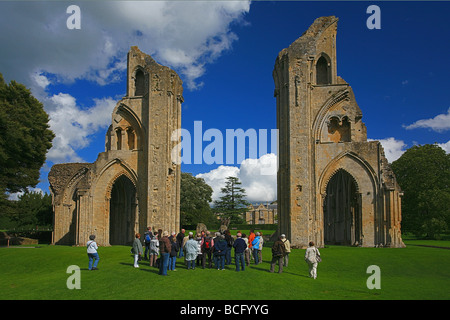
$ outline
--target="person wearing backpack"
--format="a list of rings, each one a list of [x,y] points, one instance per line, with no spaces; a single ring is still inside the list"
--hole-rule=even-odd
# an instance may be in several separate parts
[[[253,250],[253,256],[255,261],[255,265],[257,265],[260,263],[259,259],[259,255],[258,251],[260,250],[260,238],[261,240],[260,234],[261,233],[257,232],[255,237],[253,241],[251,242]]]
[[[211,254],[212,256],[212,250],[214,245],[214,241],[210,234],[210,231],[206,231],[206,235],[203,237],[201,245],[202,251],[202,268],[205,269],[206,261],[206,257],[208,257],[208,263],[210,270],[212,267],[212,259]]]
[[[144,243],[145,247],[144,256],[144,260],[148,260],[148,258],[150,250],[150,243],[153,236],[153,235],[151,231],[151,227],[148,227],[144,234]]]

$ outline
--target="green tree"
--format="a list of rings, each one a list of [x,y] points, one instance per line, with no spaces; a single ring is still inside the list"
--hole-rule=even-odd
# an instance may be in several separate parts
[[[450,155],[436,144],[428,144],[420,146],[414,146],[409,149],[397,160],[392,163],[392,168],[396,176],[398,182],[404,193],[402,200],[402,230],[411,232],[418,236],[425,236],[429,238],[436,238],[442,233],[446,232],[450,226]]]
[[[205,182],[203,178],[196,178],[189,173],[185,173],[181,172],[180,197],[180,214],[181,224],[184,225],[203,223],[210,227],[213,225],[217,224],[217,219],[215,219],[209,204],[212,200],[211,198],[213,191],[211,187],[207,184]]]
[[[16,204],[16,209],[14,214],[10,217],[16,227],[23,228],[33,228],[37,226],[49,226],[52,224],[53,212],[51,195],[38,192],[27,192],[20,196]]]
[[[25,86],[12,80],[9,85],[5,83],[2,75],[0,73],[0,192],[1,200],[6,200],[6,193],[13,193],[26,190],[28,186],[35,187],[39,181],[40,170],[46,159],[46,153],[52,146],[52,141],[54,137],[54,133],[49,129],[49,118],[42,105],[30,92]]]
[[[243,215],[248,209],[248,207],[250,204],[246,199],[246,193],[244,188],[240,187],[241,183],[237,177],[230,176],[226,178],[225,187],[221,189],[222,197],[214,202],[214,211],[217,213],[221,213],[225,217],[230,219],[230,223],[238,224],[242,224],[244,222]]]

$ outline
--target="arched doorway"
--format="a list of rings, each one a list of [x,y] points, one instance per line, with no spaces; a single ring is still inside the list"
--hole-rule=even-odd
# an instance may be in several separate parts
[[[353,176],[343,169],[339,169],[328,182],[326,190],[326,195],[323,206],[324,218],[324,244],[350,245],[358,245],[361,241],[361,196],[358,191],[358,187]]]
[[[125,245],[133,243],[136,227],[136,189],[133,183],[124,174],[115,181],[111,191],[110,206],[110,214],[109,237],[111,245]]]

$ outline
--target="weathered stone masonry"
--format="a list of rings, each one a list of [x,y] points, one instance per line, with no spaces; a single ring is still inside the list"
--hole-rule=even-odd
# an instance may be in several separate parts
[[[330,244],[357,245],[368,247],[379,246],[403,247],[400,228],[401,216],[401,191],[385,157],[381,144],[377,141],[367,142],[366,128],[362,120],[362,113],[357,104],[351,86],[337,75],[336,38],[338,18],[332,17],[317,18],[304,34],[287,48],[282,50],[277,57],[273,73],[277,106],[277,126],[279,131],[278,210],[279,232],[285,233],[295,247],[306,247],[311,240],[319,246]]]
[[[171,157],[171,151],[178,144],[179,140],[172,141],[172,133],[181,127],[182,82],[177,74],[172,70],[155,62],[151,57],[143,53],[136,47],[132,47],[128,54],[127,95],[118,102],[112,114],[112,123],[106,134],[105,152],[99,154],[95,163],[79,163],[54,165],[49,174],[50,188],[53,196],[54,212],[54,226],[53,243],[76,245],[86,243],[90,234],[95,234],[100,245],[127,244],[133,240],[136,232],[143,233],[147,226],[172,231],[179,230],[179,208],[180,168]]]
[[[362,121],[362,112],[357,104],[351,86],[337,75],[336,38],[338,18],[324,17],[317,19],[303,35],[277,56],[273,73],[279,134],[278,171],[278,234],[285,233],[294,247],[306,247],[311,240],[319,246],[330,244],[402,247],[401,228],[401,191],[386,159],[381,144],[377,141],[367,141],[366,127]],[[182,81],[174,71],[155,62],[151,57],[132,47],[128,55],[127,95],[117,103],[112,115],[112,123],[107,132],[105,152],[99,154],[96,162],[54,165],[48,175],[54,204],[54,243],[76,245],[85,243],[90,234],[95,234],[100,245],[127,244],[133,240],[135,232],[143,233],[147,225],[169,231],[178,231],[180,226],[179,196],[180,192],[180,167],[172,157],[172,151],[179,143],[179,137],[172,138],[172,133],[181,128]]]

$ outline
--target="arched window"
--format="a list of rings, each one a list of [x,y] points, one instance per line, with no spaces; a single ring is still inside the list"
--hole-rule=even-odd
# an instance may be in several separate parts
[[[133,129],[132,128],[128,128],[127,130],[128,144],[128,149],[130,150],[134,150],[135,148],[135,134]]]
[[[116,144],[117,148],[115,149],[119,150],[122,150],[122,130],[119,128],[117,128],[116,131],[116,136],[117,146]]]
[[[324,56],[321,56],[317,62],[316,67],[316,84],[321,85],[326,84],[330,84],[331,82],[330,66],[327,60]]]
[[[135,80],[135,96],[143,96],[145,93],[145,77],[143,72],[141,71],[143,70],[138,70],[136,71]]]

